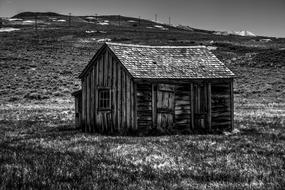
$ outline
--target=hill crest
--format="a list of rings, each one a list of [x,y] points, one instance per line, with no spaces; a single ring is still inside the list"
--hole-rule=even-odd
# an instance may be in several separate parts
[[[64,16],[64,15],[53,12],[22,12],[20,13],[15,15],[11,18],[24,18],[38,16],[47,16],[51,17],[58,16]]]

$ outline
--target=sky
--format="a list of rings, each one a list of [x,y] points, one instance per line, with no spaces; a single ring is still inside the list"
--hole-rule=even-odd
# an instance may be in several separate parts
[[[171,17],[171,23],[176,25],[181,24],[196,28],[202,29],[222,31],[234,31],[247,30],[258,35],[280,37],[285,37],[285,0],[0,0],[0,17],[9,17],[24,11],[50,11],[65,14],[71,13],[73,15],[117,15],[119,14],[124,16],[137,17],[154,20],[156,13],[158,22],[169,23],[169,17]]]

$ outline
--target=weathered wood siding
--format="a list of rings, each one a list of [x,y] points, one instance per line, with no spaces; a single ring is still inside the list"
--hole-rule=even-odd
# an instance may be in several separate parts
[[[147,134],[154,129],[168,134],[175,133],[182,134],[197,131],[223,131],[233,128],[233,102],[232,79],[201,80],[185,81],[186,80],[168,81],[136,80],[136,83],[124,67],[108,49],[101,53],[101,55],[87,72],[82,79],[82,110],[81,125],[83,131],[110,134],[125,134],[132,131],[136,131],[136,134]],[[111,109],[107,110],[98,110],[98,90],[103,88],[111,90]]]
[[[75,96],[75,125],[76,127],[80,127],[80,124],[82,116],[82,97],[81,92],[80,94]]]
[[[148,133],[150,129],[154,129],[163,133],[180,133],[189,132],[191,129],[191,99],[190,84],[188,83],[177,84],[171,83],[151,83],[151,81],[141,81],[136,84],[137,96],[136,95],[137,102],[137,123],[139,132],[144,133]]]
[[[166,134],[172,134],[174,130],[173,125],[174,127],[175,107],[175,85],[173,84],[161,84],[161,83],[156,85],[156,87],[153,92],[155,94],[153,104],[153,108],[155,108],[156,112],[155,116],[153,117],[156,125],[157,130]]]
[[[123,134],[135,127],[134,96],[134,83],[130,75],[122,65],[108,49],[104,50],[98,59],[94,60],[96,62],[90,68],[84,76],[82,80],[82,112],[83,116],[81,122],[83,131],[104,133],[107,134]],[[103,88],[111,90],[111,109],[105,110],[98,110],[98,90]]]
[[[174,129],[179,132],[190,131],[192,127],[191,120],[191,91],[190,84],[178,84],[177,86],[176,84],[175,95],[175,110]]]
[[[136,86],[136,97],[137,117],[137,127],[138,131],[143,132],[141,133],[147,132],[151,128],[153,124],[152,123],[152,84],[149,82],[145,82],[143,83],[137,83]]]
[[[219,82],[215,82],[211,83],[211,122],[212,120],[211,127],[212,129],[221,131],[232,128],[231,127],[232,123],[231,117],[232,119],[231,104],[231,84],[230,80],[225,82],[221,81]]]

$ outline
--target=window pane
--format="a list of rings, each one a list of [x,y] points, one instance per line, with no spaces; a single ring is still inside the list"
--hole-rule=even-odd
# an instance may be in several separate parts
[[[103,89],[99,90],[98,102],[99,104],[99,109],[106,109],[110,108],[110,89]]]

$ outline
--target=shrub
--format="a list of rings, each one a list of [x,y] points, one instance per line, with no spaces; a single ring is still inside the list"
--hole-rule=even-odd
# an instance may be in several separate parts
[[[15,96],[11,96],[13,97],[10,97],[8,101],[10,102],[14,102],[20,100],[21,98]]]
[[[32,100],[36,100],[49,99],[49,96],[48,95],[40,94],[36,92],[31,92],[33,93],[29,93],[24,96],[24,98]]]

